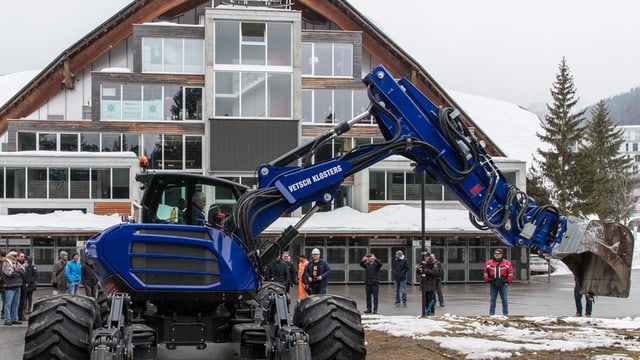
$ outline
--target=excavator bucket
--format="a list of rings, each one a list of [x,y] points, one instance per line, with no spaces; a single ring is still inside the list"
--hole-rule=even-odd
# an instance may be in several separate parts
[[[597,296],[628,297],[630,290],[630,280],[634,243],[633,237],[629,229],[621,224],[594,220],[587,222],[570,216],[567,220],[567,229],[564,240],[553,249],[552,256],[564,262],[572,272],[578,284],[582,294],[590,297]]]

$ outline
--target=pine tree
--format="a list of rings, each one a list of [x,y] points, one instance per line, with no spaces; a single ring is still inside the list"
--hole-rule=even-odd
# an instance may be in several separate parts
[[[535,201],[538,206],[552,205],[549,192],[545,186],[545,182],[544,178],[540,172],[540,170],[532,166],[528,171],[526,182],[527,195]],[[535,158],[533,162],[536,162]]]
[[[545,151],[538,149],[538,153],[542,158],[540,162],[541,172],[544,177],[550,181],[553,188],[552,199],[562,214],[579,216],[577,207],[578,201],[579,185],[578,160],[579,156],[576,151],[583,135],[584,130],[581,126],[584,120],[584,110],[580,111],[573,110],[580,99],[575,96],[576,91],[573,79],[564,56],[559,67],[559,71],[552,86],[551,93],[553,100],[553,105],[547,104],[548,114],[542,122],[543,134],[537,134],[538,138],[551,145],[551,150]]]
[[[602,99],[591,111],[591,120],[587,123],[585,134],[585,140],[582,147],[582,161],[585,167],[589,169],[589,173],[582,173],[581,213],[586,214],[597,214],[601,220],[609,220],[621,222],[632,216],[635,199],[633,194],[635,173],[633,169],[633,160],[620,151],[625,141],[623,131],[616,128],[605,103]]]

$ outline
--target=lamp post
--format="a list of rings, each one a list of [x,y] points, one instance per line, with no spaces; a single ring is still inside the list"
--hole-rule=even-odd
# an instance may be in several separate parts
[[[415,162],[410,164],[414,167],[414,171],[418,174],[420,180],[421,210],[421,250],[420,265],[424,260],[426,253],[427,255],[426,244],[426,208],[425,189],[426,185],[425,174],[425,169]],[[426,293],[422,288],[423,279],[425,275],[422,273],[420,278],[418,279],[421,284],[421,300],[422,298],[421,314],[422,316],[426,315],[427,302]]]

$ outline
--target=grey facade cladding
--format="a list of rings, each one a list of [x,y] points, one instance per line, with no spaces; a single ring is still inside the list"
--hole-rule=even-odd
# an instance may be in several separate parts
[[[299,122],[289,120],[239,120],[211,119],[210,124],[209,142],[210,146],[210,169],[217,171],[253,171],[260,165],[271,161],[298,145]]]

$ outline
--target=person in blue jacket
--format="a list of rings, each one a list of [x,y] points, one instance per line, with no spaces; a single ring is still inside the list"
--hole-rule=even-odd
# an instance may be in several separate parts
[[[68,290],[68,294],[77,294],[78,289],[81,281],[81,266],[79,260],[79,254],[75,253],[72,256],[72,260],[67,263],[65,270],[65,274],[67,282]]]
[[[331,270],[329,264],[325,260],[320,258],[321,254],[319,248],[314,248],[311,253],[312,260],[305,266],[304,273],[304,277],[305,283],[310,291],[310,295],[319,294],[326,294],[326,291],[328,283],[328,277]]]

